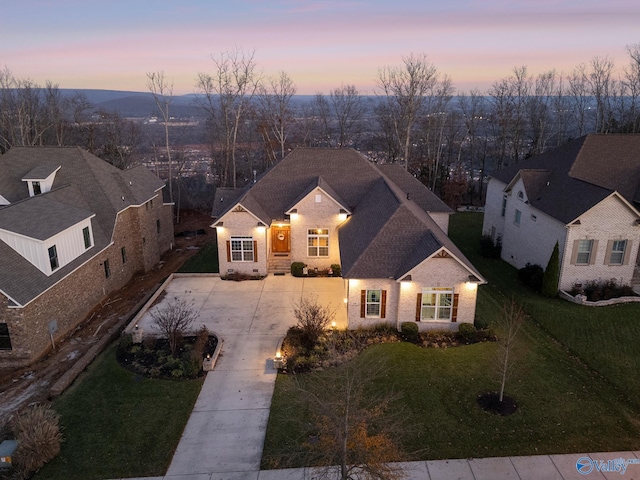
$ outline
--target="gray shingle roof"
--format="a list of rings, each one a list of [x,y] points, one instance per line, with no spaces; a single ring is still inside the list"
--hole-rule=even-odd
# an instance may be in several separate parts
[[[574,220],[615,191],[633,203],[640,188],[640,135],[588,135],[494,173],[493,177],[506,184],[510,183],[520,171],[530,204],[541,211],[566,224]]]
[[[41,240],[46,239],[83,219],[95,215],[91,220],[95,245],[80,257],[48,277],[0,240],[0,290],[19,305],[25,305],[106,247],[111,242],[117,214],[129,206],[142,204],[155,197],[164,184],[143,166],[124,171],[118,169],[84,150],[74,147],[14,147],[0,157],[0,194],[12,204],[0,207],[0,227]],[[32,172],[46,172],[59,167],[51,192],[29,198],[28,185],[21,180]]]
[[[262,176],[258,182],[243,190],[218,189],[212,215],[218,219],[239,203],[261,219],[264,214],[265,223],[286,218],[283,214],[318,186],[353,214],[339,229],[340,252],[343,276],[350,278],[398,278],[442,247],[454,252],[458,259],[481,279],[480,275],[426,212],[451,212],[450,208],[400,166],[377,166],[352,149],[301,148],[295,150]]]

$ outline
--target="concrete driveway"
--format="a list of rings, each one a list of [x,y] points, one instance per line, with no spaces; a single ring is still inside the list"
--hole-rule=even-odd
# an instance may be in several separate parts
[[[260,281],[233,282],[206,276],[175,277],[165,288],[167,293],[158,308],[177,297],[193,300],[199,315],[196,325],[203,324],[223,340],[223,347],[214,370],[209,372],[166,475],[166,480],[222,480],[257,479],[276,374],[272,360],[279,342],[290,326],[294,325],[293,306],[303,297],[317,297],[321,304],[328,304],[337,309],[336,319],[338,326],[346,325],[346,308],[344,302],[344,286],[342,278],[318,278],[304,279],[287,276],[269,276]],[[150,314],[146,313],[138,322],[145,332],[153,331]]]

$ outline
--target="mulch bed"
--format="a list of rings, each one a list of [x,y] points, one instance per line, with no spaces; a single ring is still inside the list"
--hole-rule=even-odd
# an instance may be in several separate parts
[[[515,399],[506,395],[503,395],[503,399],[500,403],[498,392],[483,392],[477,395],[477,403],[485,411],[503,416],[507,416],[515,413],[518,407]]]

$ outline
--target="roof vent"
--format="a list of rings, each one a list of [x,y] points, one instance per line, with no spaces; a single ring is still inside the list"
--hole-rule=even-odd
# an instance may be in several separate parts
[[[125,201],[125,196],[121,196],[121,200],[124,201]]]
[[[407,191],[406,196],[407,200],[410,200],[410,193],[408,192]]]

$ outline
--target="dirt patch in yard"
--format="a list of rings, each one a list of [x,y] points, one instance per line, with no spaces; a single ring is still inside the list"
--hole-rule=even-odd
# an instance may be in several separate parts
[[[176,235],[173,250],[164,255],[160,263],[150,272],[136,276],[121,290],[114,292],[92,311],[82,323],[66,338],[56,343],[55,350],[30,366],[22,369],[0,369],[0,428],[5,424],[13,413],[22,406],[30,403],[47,400],[51,386],[104,335],[120,320],[130,314],[135,307],[167,277],[180,268],[185,261],[198,252],[201,247],[215,239],[215,234],[210,227],[211,219],[208,214],[196,212],[181,212],[180,223],[174,226]]]

